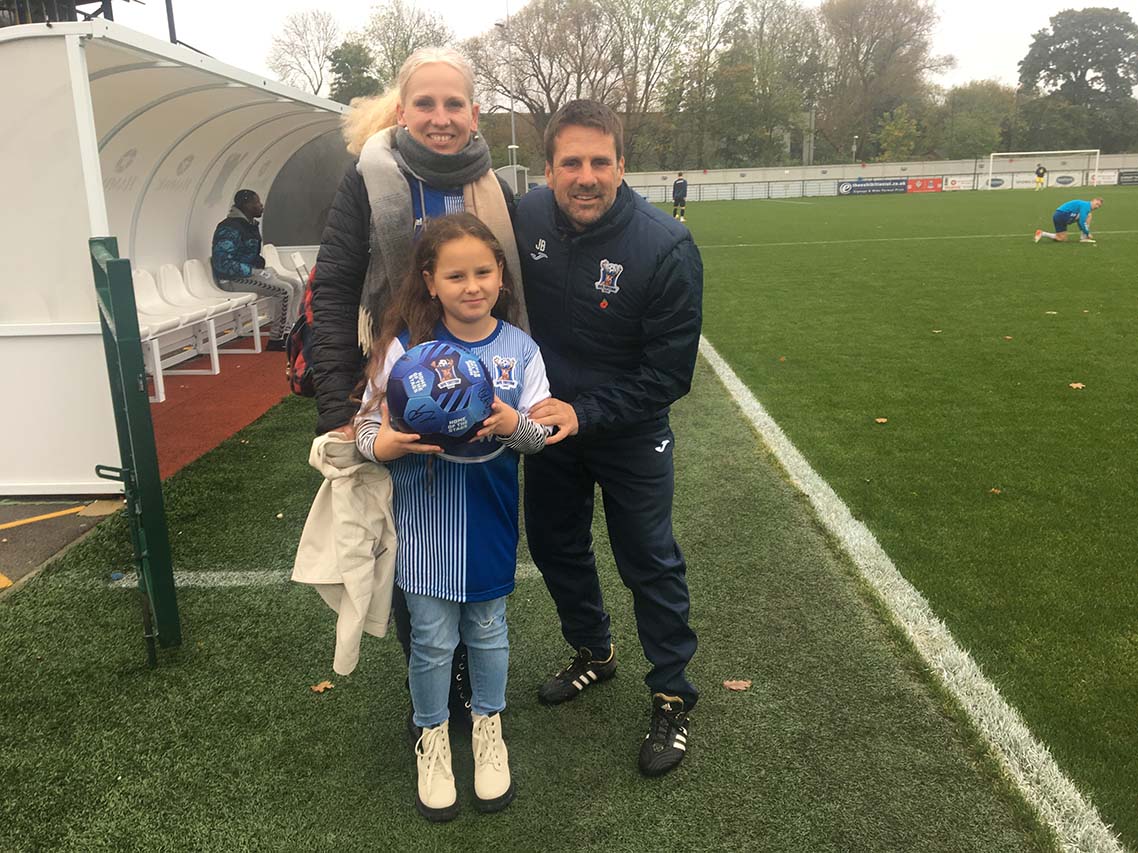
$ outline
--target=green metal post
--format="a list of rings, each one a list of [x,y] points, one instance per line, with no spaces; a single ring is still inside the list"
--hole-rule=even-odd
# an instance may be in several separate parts
[[[169,539],[163,500],[129,260],[118,258],[117,240],[110,237],[90,239],[90,248],[120,450],[123,469],[112,476],[123,481],[127,499],[127,509],[143,592],[149,600],[159,644],[165,648],[180,645],[182,637],[175,590]]]

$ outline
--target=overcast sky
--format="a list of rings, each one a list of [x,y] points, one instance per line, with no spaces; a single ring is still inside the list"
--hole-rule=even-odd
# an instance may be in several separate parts
[[[1023,58],[1036,31],[1047,26],[1049,18],[1060,10],[1094,6],[1133,7],[1135,0],[976,0],[935,0],[941,18],[935,40],[935,51],[956,56],[956,68],[936,79],[945,87],[975,79],[994,79],[1013,85],[1018,79],[1017,62]],[[265,63],[273,35],[289,14],[311,8],[324,8],[333,13],[344,31],[361,27],[374,4],[368,0],[344,0],[319,4],[311,0],[173,0],[178,39],[224,62],[257,73],[268,73]],[[506,17],[506,0],[491,0],[481,3],[464,0],[419,0],[418,6],[439,12],[460,39],[480,33]],[[115,1],[116,21],[164,40],[168,39],[164,0],[145,0],[146,4]],[[524,3],[510,3],[510,13],[516,12]]]

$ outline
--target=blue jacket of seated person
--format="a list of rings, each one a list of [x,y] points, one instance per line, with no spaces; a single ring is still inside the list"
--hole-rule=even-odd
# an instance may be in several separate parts
[[[212,239],[211,264],[215,278],[229,280],[250,277],[255,269],[262,269],[267,265],[261,255],[262,239],[258,225],[236,207],[231,207],[227,217],[216,226]]]

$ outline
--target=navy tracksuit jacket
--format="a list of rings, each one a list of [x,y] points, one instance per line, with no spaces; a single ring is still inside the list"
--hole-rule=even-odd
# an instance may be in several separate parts
[[[689,600],[685,564],[671,529],[674,437],[668,423],[668,407],[690,389],[701,329],[702,262],[689,231],[622,183],[612,208],[586,232],[575,232],[561,213],[549,188],[534,190],[520,199],[515,225],[532,334],[542,351],[554,397],[572,404],[579,420],[580,433],[525,460],[525,511],[528,545],[558,608],[564,637],[576,649],[589,647],[597,658],[607,657],[611,634],[596,572],[591,536],[594,484],[600,484],[612,548],[622,579],[632,592],[640,641],[653,668],[645,680],[652,691],[681,696],[689,709],[699,695],[683,671],[696,649],[696,638],[688,623]]]

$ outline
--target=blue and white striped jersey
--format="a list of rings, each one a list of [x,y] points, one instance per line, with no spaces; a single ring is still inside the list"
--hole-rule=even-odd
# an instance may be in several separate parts
[[[495,457],[482,463],[460,463],[413,453],[387,463],[394,486],[393,506],[399,545],[396,557],[396,582],[403,591],[455,601],[486,601],[513,591],[519,529],[518,453],[506,447]],[[493,334],[478,342],[459,341],[440,323],[435,332],[436,339],[453,341],[476,354],[493,373],[496,396],[523,414],[550,394],[544,362],[535,342],[521,330],[500,320]],[[382,372],[365,390],[362,408],[384,390],[392,366],[406,350],[406,332],[389,346]],[[363,415],[357,430],[361,451],[371,458],[376,429],[367,425],[380,423],[379,411]]]
[[[410,187],[414,220],[414,235],[417,240],[427,221],[465,211],[464,195],[461,187],[443,189],[432,187],[413,175],[408,174],[407,179]]]

